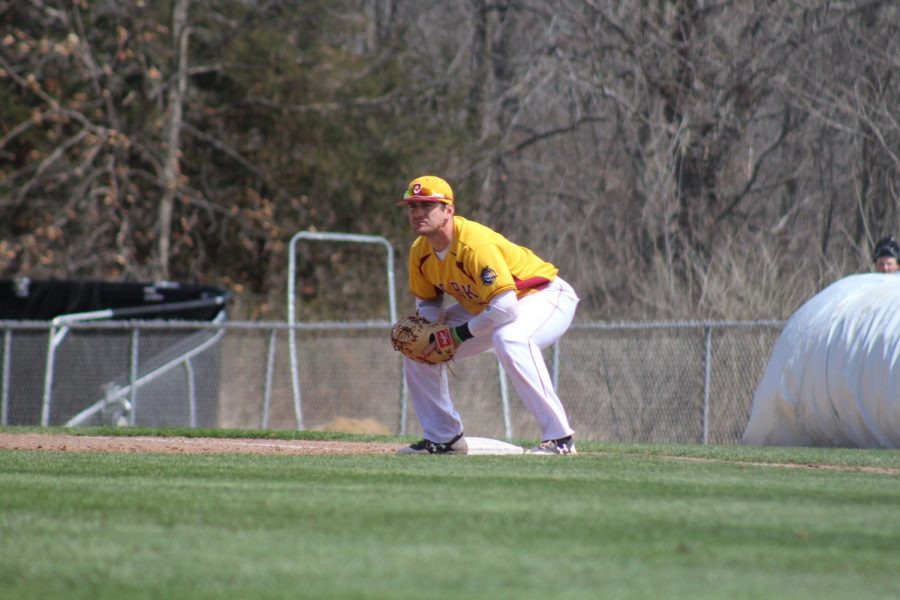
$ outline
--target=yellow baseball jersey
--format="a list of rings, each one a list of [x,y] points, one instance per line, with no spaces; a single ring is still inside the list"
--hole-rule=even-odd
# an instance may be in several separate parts
[[[484,310],[492,298],[504,291],[513,290],[521,297],[545,286],[558,276],[558,268],[540,258],[529,249],[511,242],[500,234],[478,223],[454,215],[454,231],[448,254],[443,260],[439,259],[427,239],[422,235],[413,242],[410,254],[409,271],[410,290],[414,296],[422,300],[436,300],[446,292],[471,313],[478,314]]]

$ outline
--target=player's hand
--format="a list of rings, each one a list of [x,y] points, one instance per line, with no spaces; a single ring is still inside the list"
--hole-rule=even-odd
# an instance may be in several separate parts
[[[433,340],[423,351],[423,356],[427,358],[433,355],[437,356],[447,351],[447,348],[440,345],[437,340],[438,334],[434,334],[428,339]],[[453,334],[451,329],[449,332],[449,337],[452,344],[451,357],[455,352],[456,350],[462,342]],[[428,362],[444,362],[441,360],[428,360]],[[434,323],[437,324],[444,324],[442,323]]]

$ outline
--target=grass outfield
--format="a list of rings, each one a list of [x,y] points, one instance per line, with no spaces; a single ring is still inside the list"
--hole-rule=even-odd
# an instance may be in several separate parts
[[[622,445],[579,442],[580,456],[552,457],[186,455],[0,451],[0,598],[510,598],[816,598],[900,598],[900,453],[893,451]]]

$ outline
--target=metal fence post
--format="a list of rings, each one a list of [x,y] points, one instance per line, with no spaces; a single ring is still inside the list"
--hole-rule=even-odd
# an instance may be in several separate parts
[[[139,328],[136,324],[132,330],[129,377],[129,425],[134,426],[136,422],[137,410],[137,389],[138,371],[139,349],[140,340],[139,339]]]
[[[56,323],[54,323],[51,327],[49,332],[44,377],[44,384],[41,409],[41,426],[45,427],[49,426],[52,397],[52,391],[56,348],[68,331],[67,327],[62,327],[58,332]]]
[[[406,435],[407,431],[407,419],[409,390],[405,374],[405,364],[401,359],[401,388],[400,411],[400,435]]]
[[[712,326],[708,325],[705,328],[705,348],[704,371],[703,417],[703,444],[708,446],[709,430],[709,409],[710,387],[710,379],[712,355],[711,343],[712,331]]]
[[[10,394],[10,373],[11,361],[12,339],[12,329],[6,329],[4,335],[2,373],[2,382],[0,382],[2,386],[2,398],[0,398],[0,425],[8,425],[9,402]]]
[[[505,370],[498,357],[497,361],[498,373],[501,396],[502,410],[504,422],[505,434],[506,439],[509,440],[512,438],[512,430],[509,400],[508,382],[505,374]]]
[[[277,330],[273,328],[270,333],[267,356],[263,403],[262,426],[263,429],[268,429],[269,423],[269,417],[271,402],[271,394],[274,369],[274,361],[276,345]]]
[[[297,364],[298,357],[295,326],[297,321],[295,300],[296,246],[297,242],[301,239],[296,233],[291,239],[289,243],[288,309],[289,339],[289,350],[291,381],[295,416],[297,429],[301,431],[304,429],[299,374]]]
[[[191,428],[197,428],[197,416],[195,379],[193,367],[190,359],[184,360],[184,367],[186,375],[186,380],[188,393],[189,409],[189,423]]]

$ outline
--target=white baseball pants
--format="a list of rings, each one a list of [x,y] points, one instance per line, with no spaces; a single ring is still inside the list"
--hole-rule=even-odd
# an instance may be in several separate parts
[[[562,438],[574,434],[561,402],[555,391],[541,351],[561,338],[572,322],[579,299],[571,286],[558,277],[544,289],[519,299],[519,315],[514,321],[495,328],[491,334],[467,339],[458,348],[454,360],[461,360],[493,349],[511,380],[521,400],[536,419],[542,432],[542,440]],[[404,357],[405,374],[413,406],[426,439],[439,443],[448,442],[463,431],[462,421],[451,400],[446,365],[423,364]],[[457,303],[446,310],[445,322],[452,327],[466,322],[474,316]]]

